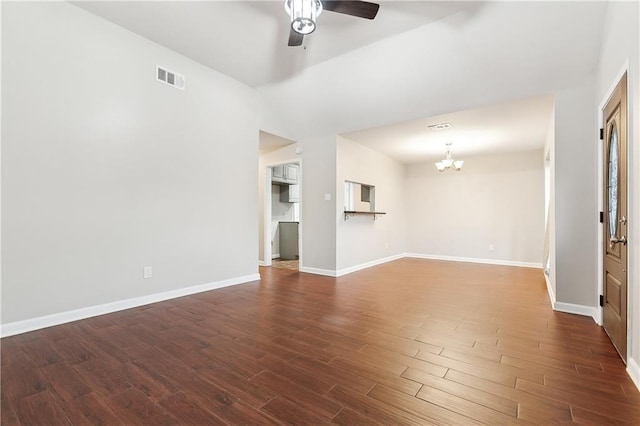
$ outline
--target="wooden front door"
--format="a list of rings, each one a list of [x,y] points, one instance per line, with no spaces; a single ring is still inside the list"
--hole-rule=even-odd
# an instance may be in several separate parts
[[[625,73],[608,100],[603,112],[604,163],[603,168],[604,217],[603,284],[604,295],[603,318],[603,326],[623,360],[626,362],[627,348],[627,222],[628,215],[627,208],[627,78]]]

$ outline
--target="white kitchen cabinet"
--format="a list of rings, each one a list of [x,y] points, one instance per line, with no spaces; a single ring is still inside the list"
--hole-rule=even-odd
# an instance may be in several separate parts
[[[283,165],[278,165],[280,166],[274,166],[272,169],[272,180],[275,181],[281,181],[285,179],[285,170]]]
[[[275,183],[279,183],[291,185],[294,185],[298,184],[298,172],[299,172],[297,164],[287,164],[283,165],[275,166],[272,169],[272,181]]]
[[[285,179],[292,184],[297,184],[298,182],[298,165],[294,164],[289,164],[284,166],[285,170]]]

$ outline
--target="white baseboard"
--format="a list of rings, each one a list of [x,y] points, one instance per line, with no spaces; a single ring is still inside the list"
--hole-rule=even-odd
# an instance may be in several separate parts
[[[280,254],[279,253],[277,254],[272,254],[272,259],[275,259],[280,258]]]
[[[266,266],[266,262],[261,260],[259,260],[258,263],[259,266]]]
[[[334,270],[323,269],[310,267],[300,266],[299,269],[300,272],[331,277],[336,277],[336,271]]]
[[[593,308],[595,312],[592,316],[597,325],[602,326],[603,322],[603,311],[602,307],[597,306]]]
[[[573,304],[569,303],[559,302],[555,301],[552,306],[555,311],[580,315],[592,317],[596,321],[596,317],[598,308],[590,306]]]
[[[154,303],[198,293],[244,283],[260,280],[260,275],[258,273],[215,282],[206,284],[193,286],[165,292],[148,295],[70,311],[4,324],[0,325],[0,337],[5,337],[45,328],[70,322]]]
[[[335,276],[339,277],[348,274],[368,268],[385,263],[397,260],[406,257],[404,253],[399,254],[380,259],[375,260],[361,264],[341,269],[337,271]]]
[[[404,257],[424,259],[437,260],[452,261],[461,262],[478,263],[496,265],[535,268],[542,268],[542,263],[528,262],[514,261],[494,259],[471,258],[451,256],[434,255],[415,253],[405,253]]]
[[[596,324],[601,325],[601,309],[598,307],[592,307],[583,305],[579,305],[561,302],[557,302],[555,293],[551,285],[548,275],[545,272],[544,276],[547,288],[547,290],[550,300],[552,309],[556,311],[592,317]]]
[[[627,371],[632,380],[640,392],[640,367],[633,358],[629,357],[627,363]]]

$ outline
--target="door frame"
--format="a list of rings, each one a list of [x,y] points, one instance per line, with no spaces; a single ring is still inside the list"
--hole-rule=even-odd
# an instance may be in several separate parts
[[[276,166],[288,164],[297,164],[299,168],[298,173],[298,183],[300,187],[299,218],[300,223],[298,240],[299,242],[299,270],[303,265],[303,200],[304,196],[303,192],[303,162],[301,157],[288,160],[279,160],[275,162],[266,164],[264,169],[265,175],[264,186],[263,190],[264,198],[263,254],[264,258],[263,262],[263,266],[272,266],[272,253],[271,238],[272,228],[271,224],[272,214],[272,201],[271,197],[272,179],[272,168]]]
[[[631,345],[630,322],[629,308],[631,301],[630,287],[633,282],[631,278],[633,272],[635,277],[635,270],[630,267],[631,252],[635,252],[633,249],[635,240],[634,236],[635,228],[634,220],[629,220],[627,227],[627,312],[626,336],[627,340],[627,351],[625,363],[628,363]],[[597,136],[599,129],[603,129],[605,124],[603,119],[605,106],[625,73],[627,73],[627,103],[630,99],[629,70],[629,60],[627,59],[616,75],[600,103],[597,110],[598,126],[596,130]],[[604,212],[604,195],[603,191],[604,177],[603,163],[604,159],[604,142],[596,136],[598,149],[597,160],[597,203],[599,212]],[[631,144],[629,128],[630,120],[628,107],[627,109],[627,159],[627,217],[637,219],[632,215],[633,205],[631,195],[632,182],[631,169],[632,159],[635,149],[630,149]],[[597,279],[598,287],[598,297],[604,294],[603,272],[604,268],[603,260],[605,231],[603,225],[597,222],[598,248],[597,253],[598,275]],[[603,308],[596,300],[596,324],[603,326]]]

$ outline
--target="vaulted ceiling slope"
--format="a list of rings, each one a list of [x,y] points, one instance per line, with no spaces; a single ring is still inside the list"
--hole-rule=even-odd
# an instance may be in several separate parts
[[[279,117],[284,117],[286,121],[279,123],[280,130],[294,138],[306,135],[336,134],[490,105],[503,102],[548,94],[593,78],[598,61],[606,2],[497,2],[482,4],[471,13],[462,12],[406,32],[373,43],[344,55],[308,68],[302,73],[286,81],[259,88],[271,113],[271,125]]]
[[[307,68],[373,42],[426,24],[461,11],[471,11],[480,6],[478,2],[456,2],[386,1],[374,22],[325,11],[318,19],[318,28],[314,34],[305,38],[304,47],[292,48],[287,46],[289,31],[289,16],[284,12],[284,0],[241,1],[214,1],[78,1],[73,4],[182,54],[248,85],[254,87],[285,80]]]
[[[352,131],[551,93],[588,77],[594,72],[598,59],[606,2],[426,2],[382,1],[379,15],[373,22],[332,13],[323,13],[318,20],[318,30],[304,39],[306,48],[287,48],[288,20],[281,1],[183,2],[91,2],[74,2],[74,4],[258,89],[264,100],[263,129],[292,139]]]

